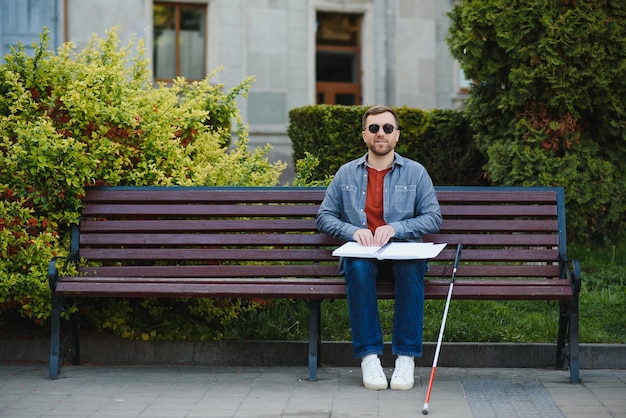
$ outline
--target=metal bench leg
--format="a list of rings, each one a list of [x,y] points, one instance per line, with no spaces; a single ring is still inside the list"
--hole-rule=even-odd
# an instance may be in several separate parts
[[[570,384],[580,384],[579,367],[579,298],[578,294],[575,294],[572,300],[570,308],[569,341],[569,355],[570,377]]]
[[[60,301],[58,297],[53,291],[52,296],[51,325],[51,335],[50,352],[49,375],[49,379],[57,379],[61,366],[60,357],[60,316],[61,312]]]
[[[571,301],[564,301],[560,302],[559,334],[557,348],[557,368],[563,368],[565,359],[567,359],[570,371],[570,384],[576,384],[580,383],[579,370],[579,329],[578,331],[579,305],[578,295],[575,295]],[[567,352],[565,352],[566,344],[567,342]]]
[[[308,300],[309,308],[309,355],[308,359],[309,373],[309,381],[317,381],[317,370],[320,360],[319,356],[321,336],[321,329],[320,325],[321,319],[321,300]]]
[[[564,361],[567,356],[565,352],[565,347],[568,334],[571,314],[570,303],[569,301],[559,301],[559,326],[557,343],[556,360],[556,369],[564,369]]]

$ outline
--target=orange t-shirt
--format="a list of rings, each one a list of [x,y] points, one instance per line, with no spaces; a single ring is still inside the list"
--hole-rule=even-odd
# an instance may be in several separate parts
[[[366,197],[365,210],[368,228],[374,233],[377,228],[386,224],[383,214],[384,212],[383,201],[384,178],[391,168],[380,170],[367,166],[368,176],[367,191]]]

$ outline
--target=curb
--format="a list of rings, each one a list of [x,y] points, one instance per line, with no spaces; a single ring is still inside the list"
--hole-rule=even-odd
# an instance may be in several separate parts
[[[229,341],[207,342],[148,342],[107,338],[82,338],[81,343],[81,362],[93,364],[164,364],[254,367],[277,366],[306,366],[308,355],[308,343],[301,341]],[[556,361],[556,344],[499,343],[442,343],[438,366],[469,368],[554,368]],[[580,344],[580,369],[626,369],[626,344]],[[49,362],[49,341],[41,339],[0,339],[0,361]],[[351,342],[323,342],[321,348],[320,359],[323,366],[350,367],[358,365],[358,361],[353,358]],[[416,359],[416,367],[431,367],[436,344],[426,342],[423,357]],[[382,362],[386,365],[393,365],[390,344],[386,344]]]

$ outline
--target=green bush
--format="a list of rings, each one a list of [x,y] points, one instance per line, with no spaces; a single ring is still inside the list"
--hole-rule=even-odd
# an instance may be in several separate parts
[[[35,323],[41,325],[48,316],[49,312],[49,288],[47,282],[43,280],[29,280],[28,277],[42,277],[42,271],[38,271],[41,260],[50,260],[54,254],[59,241],[55,223],[44,216],[35,216],[32,209],[24,199],[14,200],[12,190],[0,183],[0,313],[18,309]]]
[[[568,213],[568,236],[579,242],[612,243],[623,239],[626,223],[626,186],[624,150],[626,138],[626,79],[623,72],[626,67],[626,3],[620,0],[598,1],[541,0],[521,1],[466,0],[456,5],[450,15],[452,21],[447,40],[454,57],[458,59],[467,77],[473,81],[467,104],[467,111],[479,149],[490,157],[486,170],[492,183],[504,185],[539,185],[562,186],[566,189]]]
[[[401,136],[396,149],[401,155],[421,162],[428,170],[436,185],[485,185],[486,181],[482,169],[487,160],[475,147],[470,127],[464,112],[449,110],[438,110],[426,111],[404,107],[394,108],[399,115]],[[305,161],[312,157],[317,159],[315,170],[308,168],[306,173],[299,172],[306,167],[297,167],[298,179],[306,175],[312,182],[326,181],[345,162],[363,155],[366,151],[361,134],[361,118],[367,107],[359,106],[337,106],[317,105],[292,109],[289,113],[288,133],[293,143],[293,157],[295,161]]]
[[[234,299],[207,299],[199,298],[187,299],[181,298],[167,299],[145,298],[143,299],[96,299],[80,306],[81,328],[88,329],[96,333],[110,333],[125,339],[173,341],[204,341],[234,339],[240,336],[235,326],[243,315],[259,312],[262,305],[257,302]]]
[[[21,45],[6,56],[6,63],[0,67],[0,231],[0,322],[6,322],[10,311],[16,310],[24,317],[43,323],[49,315],[50,294],[46,276],[48,263],[53,256],[68,255],[70,226],[77,223],[85,186],[94,185],[277,185],[285,164],[270,163],[266,157],[268,147],[249,152],[247,146],[247,130],[239,115],[236,100],[239,95],[245,97],[253,81],[251,76],[225,93],[223,85],[211,83],[212,73],[203,81],[190,83],[183,79],[176,79],[172,85],[153,85],[141,42],[133,41],[122,47],[115,30],[110,30],[105,39],[93,38],[83,50],[77,51],[71,43],[63,44],[55,54],[48,50],[48,36],[45,31],[31,58]],[[181,310],[194,311],[207,333],[212,332],[206,326],[248,309],[235,300],[226,307],[222,301],[178,301]],[[137,323],[138,309],[158,311],[153,305],[133,305],[134,312],[122,315],[127,308],[120,301],[118,314],[126,324]],[[155,326],[148,325],[131,333],[134,337],[151,335]],[[230,146],[231,122],[235,123],[236,143]],[[108,327],[116,332],[124,328],[119,322]],[[102,318],[95,328],[107,327]]]

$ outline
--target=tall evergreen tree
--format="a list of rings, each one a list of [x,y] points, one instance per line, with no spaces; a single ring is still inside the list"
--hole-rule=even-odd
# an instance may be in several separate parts
[[[447,40],[453,54],[472,83],[467,108],[478,146],[489,158],[486,170],[493,184],[510,185],[552,185],[565,187],[568,207],[568,229],[575,240],[613,241],[624,237],[626,197],[626,164],[624,160],[626,139],[626,3],[622,0],[462,0],[450,14],[452,23]]]

